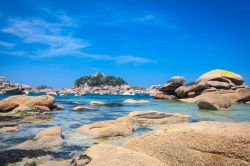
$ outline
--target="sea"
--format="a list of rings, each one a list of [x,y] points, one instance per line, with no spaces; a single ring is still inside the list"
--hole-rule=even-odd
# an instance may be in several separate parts
[[[142,126],[136,128],[134,134],[126,138],[120,137],[109,139],[92,140],[76,132],[76,129],[80,126],[100,121],[112,120],[128,115],[129,112],[136,111],[140,111],[153,110],[161,112],[174,113],[179,113],[187,115],[191,115],[190,122],[195,123],[201,121],[214,121],[237,122],[250,122],[250,105],[236,104],[232,106],[232,111],[219,111],[199,110],[196,104],[175,101],[157,100],[146,94],[138,95],[99,95],[89,94],[85,96],[76,96],[72,95],[62,96],[55,96],[57,105],[63,105],[65,109],[62,111],[51,111],[52,119],[44,123],[26,124],[22,124],[18,126],[18,131],[11,133],[0,133],[0,151],[11,149],[16,145],[28,139],[32,139],[38,132],[46,128],[57,126],[61,127],[63,131],[64,144],[57,148],[51,150],[57,152],[59,159],[69,159],[82,153],[89,147],[98,143],[104,143],[121,144],[129,138],[138,136],[156,129],[158,127],[150,126]],[[91,106],[88,104],[92,101],[102,101],[108,103],[120,103],[124,106],[118,107],[96,106]],[[122,102],[126,99],[141,99],[148,100],[151,102],[139,104],[127,104]],[[91,111],[73,111],[72,108],[78,105],[85,105],[94,109]],[[0,100],[9,97],[6,95],[0,95]],[[33,96],[40,95],[42,94],[29,94]]]

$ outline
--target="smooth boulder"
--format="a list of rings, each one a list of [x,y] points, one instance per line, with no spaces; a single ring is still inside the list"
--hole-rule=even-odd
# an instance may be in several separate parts
[[[25,96],[19,95],[21,96],[12,96],[0,101],[0,112],[6,112],[14,110],[14,111],[18,111],[35,110],[50,110],[54,103],[55,103],[55,99],[54,97],[45,95],[46,96]]]
[[[165,165],[173,166],[190,165],[224,166],[231,165],[246,166],[250,164],[250,123],[237,123],[215,122],[200,122],[196,123],[190,123],[167,125],[164,129],[154,132],[145,134],[139,137],[128,140],[122,147],[128,148],[141,153],[144,153],[153,158],[160,160]]]
[[[225,81],[224,77],[225,78],[228,79],[234,83],[236,85],[242,85],[244,82],[244,78],[240,75],[230,71],[218,69],[214,70],[208,72],[204,74],[198,78],[197,82],[204,81],[208,81],[212,80],[217,81]]]
[[[121,119],[113,120],[103,121],[85,125],[78,128],[77,130],[78,132],[87,136],[94,139],[101,138],[111,137],[122,136],[127,136],[132,134],[134,130],[134,121],[130,118],[119,118]]]
[[[214,95],[211,95],[204,97],[199,100],[198,101],[197,106],[200,108],[198,109],[213,110],[223,110],[228,111],[226,110],[231,110],[232,101],[228,95],[216,94],[212,94]]]

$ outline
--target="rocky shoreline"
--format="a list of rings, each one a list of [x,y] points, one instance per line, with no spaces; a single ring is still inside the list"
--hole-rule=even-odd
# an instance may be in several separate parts
[[[83,124],[79,121],[80,126],[71,131],[70,135],[88,139],[94,142],[92,146],[89,147],[76,157],[70,157],[64,158],[65,154],[61,154],[55,150],[65,145],[64,129],[60,125],[54,126],[50,126],[37,132],[33,137],[21,141],[16,145],[6,150],[0,152],[0,165],[10,165],[71,166],[111,166],[116,165],[123,166],[132,165],[136,166],[195,165],[250,165],[250,122],[245,122],[235,123],[229,122],[199,121],[201,122],[192,121],[192,115],[187,115],[176,113],[168,113],[151,110],[142,110],[140,111],[133,111],[124,116],[111,120],[98,121],[93,123]],[[250,90],[249,86],[243,85],[244,79],[239,75],[227,71],[215,70],[202,75],[196,82],[189,84],[185,84],[185,78],[178,76],[174,77],[163,86],[156,90],[152,95],[157,99],[174,100],[197,103],[198,108],[209,110],[229,110],[232,104],[237,103],[247,103],[250,99]],[[12,96],[0,101],[0,132],[6,135],[18,131],[20,125],[24,124],[43,123],[53,119],[52,113],[57,110],[59,115],[65,108],[61,105],[57,105],[55,98],[52,93],[50,95],[36,96],[28,96],[24,95]],[[80,104],[76,102],[68,102],[72,111],[85,113],[94,112],[97,107],[109,108],[113,107],[118,109],[125,105],[135,105],[150,104],[151,100],[133,99],[124,99],[119,102],[90,101],[85,104]],[[150,127],[155,129],[138,136],[132,136],[136,131],[144,127]],[[119,146],[111,141],[121,139]]]

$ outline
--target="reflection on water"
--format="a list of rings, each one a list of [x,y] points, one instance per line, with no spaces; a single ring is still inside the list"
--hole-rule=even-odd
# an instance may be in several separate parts
[[[56,104],[64,106],[65,110],[63,111],[56,111],[52,112],[53,116],[52,120],[47,122],[35,124],[22,124],[18,126],[18,131],[14,133],[0,133],[0,149],[5,150],[25,140],[33,138],[36,133],[43,129],[53,126],[58,126],[62,127],[63,131],[64,145],[56,149],[56,151],[63,152],[67,154],[66,158],[70,158],[78,154],[83,151],[88,147],[94,144],[95,142],[76,132],[75,129],[82,125],[100,121],[115,119],[127,115],[130,111],[149,110],[154,110],[162,112],[179,112],[177,113],[192,115],[190,122],[204,121],[226,121],[233,122],[250,121],[250,106],[244,105],[235,105],[232,107],[232,111],[228,112],[218,111],[214,111],[198,110],[196,104],[168,101],[156,100],[147,95],[126,96],[108,95],[98,95],[76,96],[57,96],[56,98],[58,102]],[[128,98],[149,100],[152,102],[140,104],[127,104],[123,103],[123,107],[88,106],[94,109],[91,111],[72,111],[72,107],[79,105],[85,105],[94,100],[99,101],[119,103]],[[133,135],[133,136],[137,136],[149,131],[153,130],[153,128],[145,127],[138,127]],[[119,145],[125,138],[121,138],[120,139],[108,140],[107,142],[111,142]],[[1,95],[0,98],[5,98],[6,96]]]

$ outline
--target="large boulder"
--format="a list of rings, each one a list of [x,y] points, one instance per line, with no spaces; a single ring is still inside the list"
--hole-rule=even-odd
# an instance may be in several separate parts
[[[14,110],[16,111],[35,110],[50,110],[50,109],[53,105],[55,102],[55,98],[51,96],[34,96],[36,97],[30,96],[25,96],[19,95],[21,96],[12,96],[0,101],[0,112],[6,112]]]
[[[158,160],[146,154],[135,151],[121,147],[113,145],[107,144],[98,144],[100,145],[95,145],[89,148],[84,154],[77,158],[73,159],[71,163],[74,165],[79,166],[87,165],[90,166],[130,166],[128,165],[135,166],[161,166],[165,165],[163,164]]]
[[[185,80],[184,77],[180,76],[175,76],[173,77],[164,85],[160,88],[160,91],[162,91],[166,94],[171,95],[175,95],[175,90],[179,87],[185,84]]]
[[[236,85],[242,85],[244,83],[244,79],[241,75],[225,70],[215,69],[217,70],[213,70],[208,72],[204,74],[198,78],[197,82],[204,81],[208,81],[212,80],[217,81],[222,81],[226,80],[224,78],[228,79],[234,83]]]
[[[45,129],[39,132],[32,140],[28,140],[22,143],[17,145],[15,148],[20,149],[30,150],[31,149],[46,149],[59,146],[63,144],[62,133],[62,129],[59,127],[50,127],[52,128]]]
[[[250,123],[236,123],[214,122],[201,122],[197,123],[190,123],[167,125],[164,129],[151,133],[145,134],[139,137],[128,140],[122,147],[128,148],[141,153],[144,153],[153,158],[160,160],[165,165],[173,166],[184,165],[199,165],[218,166],[237,165],[246,166],[250,164]]]
[[[90,124],[85,125],[78,128],[77,131],[91,138],[97,139],[98,138],[102,138],[120,136],[127,136],[133,133],[134,129],[134,123],[133,119],[129,118],[119,118],[121,119],[105,121],[97,122]]]
[[[175,92],[179,98],[185,98],[189,96],[187,95],[191,92],[200,93],[198,92],[202,91],[207,88],[207,84],[206,83],[201,81],[201,82],[192,83],[185,85],[181,86],[175,90]]]
[[[156,99],[161,99],[170,100],[174,100],[178,98],[174,95],[167,95],[162,92],[159,91],[157,92],[150,93],[150,97],[151,96]]]
[[[200,99],[197,104],[200,109],[211,110],[231,110],[231,107],[232,101],[228,95],[217,94],[213,94],[208,96],[207,96]]]

